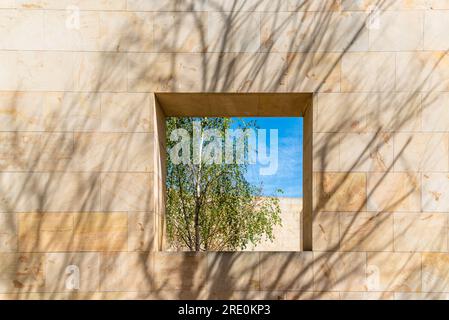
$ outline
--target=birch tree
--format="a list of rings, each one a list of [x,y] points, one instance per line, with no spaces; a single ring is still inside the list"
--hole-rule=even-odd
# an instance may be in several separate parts
[[[273,227],[281,222],[280,217],[279,200],[275,197],[263,197],[261,186],[252,185],[244,178],[248,164],[240,161],[230,163],[224,160],[224,145],[226,130],[231,128],[231,119],[223,118],[167,118],[167,198],[166,207],[167,233],[170,246],[176,250],[207,251],[235,250],[244,249],[250,244],[256,245],[264,239],[273,240]],[[256,124],[241,122],[242,129],[252,128]],[[246,139],[245,151],[252,147]]]

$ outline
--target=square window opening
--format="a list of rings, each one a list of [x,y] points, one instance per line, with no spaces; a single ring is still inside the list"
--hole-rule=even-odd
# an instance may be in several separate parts
[[[155,136],[158,141],[155,154],[156,165],[155,169],[156,219],[157,250],[170,251],[311,251],[311,178],[312,94],[278,94],[256,93],[243,94],[179,93],[157,93],[155,101]]]

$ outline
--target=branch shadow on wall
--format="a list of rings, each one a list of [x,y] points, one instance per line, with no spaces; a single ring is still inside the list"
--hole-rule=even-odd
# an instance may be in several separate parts
[[[407,211],[407,205],[420,189],[416,171],[403,155],[414,138],[405,136],[400,150],[389,151],[397,132],[411,133],[414,120],[434,101],[431,79],[445,55],[420,74],[408,74],[407,83],[414,83],[413,90],[407,92],[385,91],[381,82],[375,92],[365,93],[363,79],[342,89],[341,62],[347,53],[355,51],[366,36],[366,12],[353,13],[358,19],[345,19],[335,10],[320,11],[312,8],[312,1],[306,1],[291,12],[270,8],[271,14],[261,15],[261,42],[255,44],[250,13],[261,8],[251,8],[239,1],[227,1],[226,12],[219,12],[221,4],[211,0],[209,5],[216,11],[208,17],[204,11],[189,11],[194,4],[174,1],[174,7],[165,11],[187,11],[173,15],[169,27],[164,26],[160,39],[155,32],[153,42],[158,53],[129,52],[126,67],[116,64],[112,53],[99,54],[101,67],[93,77],[95,88],[91,93],[32,93],[31,101],[23,101],[25,94],[18,92],[7,104],[19,121],[11,122],[7,133],[2,133],[7,145],[2,164],[1,183],[4,193],[1,201],[4,229],[17,230],[18,248],[12,247],[9,266],[15,281],[1,284],[10,292],[18,292],[17,298],[116,298],[115,292],[128,292],[120,297],[138,298],[240,299],[261,298],[328,298],[331,292],[342,298],[341,292],[374,292],[415,291],[403,276],[414,274],[408,260],[415,259],[412,254],[400,263],[394,278],[384,279],[368,266],[368,261],[386,261],[385,252],[394,251],[393,232],[382,241],[375,238],[384,225],[392,227],[393,211]],[[291,253],[154,253],[155,240],[150,236],[154,214],[150,201],[152,190],[139,187],[152,184],[146,161],[133,156],[136,149],[146,148],[152,132],[148,124],[151,103],[146,92],[314,92],[319,115],[321,94],[344,91],[359,91],[346,96],[341,108],[350,108],[322,126],[314,135],[314,252]],[[28,131],[42,115],[27,112],[26,103],[41,103],[45,113],[44,130]],[[67,265],[80,265],[80,290],[67,289]],[[126,24],[117,49],[123,44],[140,48],[145,40],[133,31],[128,33]],[[126,77],[129,104],[114,100],[114,94],[107,93]],[[363,146],[342,162],[342,144],[363,136]],[[392,197],[381,194],[387,185],[395,184],[396,167],[409,182],[394,188]],[[354,75],[369,69],[361,60],[348,71]],[[338,223],[339,235],[329,234],[328,225]],[[410,231],[409,226],[395,233],[395,238]],[[377,7],[388,10],[384,1],[378,1]],[[126,124],[122,124],[124,108],[128,114]],[[375,172],[367,182],[365,174],[359,172]],[[136,232],[135,242],[128,239],[130,232]],[[380,75],[374,75],[373,82],[377,85]],[[9,214],[18,212],[17,221]],[[335,164],[336,152],[340,161]]]

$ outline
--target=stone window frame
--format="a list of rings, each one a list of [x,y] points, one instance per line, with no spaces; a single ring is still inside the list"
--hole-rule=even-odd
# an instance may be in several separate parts
[[[165,193],[166,159],[165,144],[166,134],[165,121],[166,117],[265,117],[303,117],[303,122],[303,208],[300,220],[301,237],[300,242],[300,251],[312,251],[312,218],[313,184],[312,180],[313,174],[312,165],[313,159],[312,155],[313,119],[313,93],[307,93],[184,93],[178,92],[174,93],[160,92],[154,94],[154,142],[155,178],[154,182],[155,234],[155,243],[156,251],[165,251],[166,246],[165,237]]]

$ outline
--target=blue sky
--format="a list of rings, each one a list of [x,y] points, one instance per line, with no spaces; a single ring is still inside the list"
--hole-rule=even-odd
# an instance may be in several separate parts
[[[302,197],[302,155],[303,133],[303,118],[295,117],[296,118],[258,117],[253,117],[249,118],[243,118],[245,121],[250,120],[255,120],[260,129],[267,129],[267,150],[269,150],[269,129],[278,129],[278,169],[275,175],[265,176],[259,174],[260,163],[249,165],[246,177],[249,182],[258,185],[262,184],[263,190],[263,194],[268,196],[274,194],[277,189],[282,189],[284,193],[281,195],[287,197]]]

